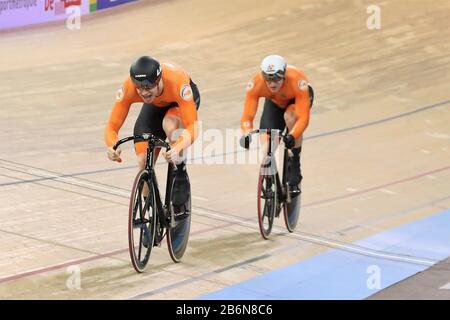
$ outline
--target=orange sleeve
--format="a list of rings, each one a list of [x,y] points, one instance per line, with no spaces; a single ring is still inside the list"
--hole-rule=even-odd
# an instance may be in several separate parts
[[[183,123],[184,129],[183,131],[175,143],[174,142],[173,148],[180,150],[184,149],[190,146],[196,139],[198,134],[197,121],[197,114],[196,105],[193,98],[193,94],[187,78],[187,83],[181,84],[179,95],[178,93],[177,101],[180,113],[181,119]]]
[[[295,100],[294,109],[297,119],[296,123],[291,130],[290,133],[295,139],[299,138],[303,134],[309,123],[310,113],[310,105],[309,98],[308,83],[306,79],[300,79],[295,85]]]
[[[240,126],[243,133],[246,134],[253,129],[253,121],[257,111],[259,98],[260,98],[258,91],[256,87],[258,85],[256,76],[247,84],[247,90],[244,105],[243,113],[241,117]]]
[[[134,88],[130,82],[128,78],[124,83],[122,87],[118,90],[115,103],[112,110],[104,132],[104,138],[105,144],[109,147],[113,146],[118,140],[118,133],[124,122],[128,114],[131,104],[138,101],[134,101]]]

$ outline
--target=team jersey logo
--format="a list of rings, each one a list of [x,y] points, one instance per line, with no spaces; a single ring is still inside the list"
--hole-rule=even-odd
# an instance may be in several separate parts
[[[117,91],[116,96],[116,100],[118,101],[122,101],[124,96],[124,88],[122,87]]]
[[[299,80],[298,82],[298,86],[300,90],[305,91],[308,87],[308,82],[305,80]]]
[[[181,88],[180,93],[180,95],[183,100],[188,101],[192,100],[193,96],[192,90],[190,86],[191,85],[185,85]]]
[[[254,87],[254,83],[255,82],[252,81],[248,82],[248,83],[246,87],[246,90],[249,91],[253,89]]]

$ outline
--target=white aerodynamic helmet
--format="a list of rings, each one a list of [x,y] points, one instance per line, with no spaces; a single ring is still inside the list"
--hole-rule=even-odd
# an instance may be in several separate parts
[[[284,78],[286,71],[286,62],[283,57],[282,57],[278,55],[270,55],[266,57],[265,57],[262,62],[260,67],[263,77],[267,80],[277,80],[283,78]]]

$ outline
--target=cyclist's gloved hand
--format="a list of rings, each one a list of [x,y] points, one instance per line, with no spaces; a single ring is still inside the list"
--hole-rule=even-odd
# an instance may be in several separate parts
[[[249,135],[243,135],[245,136],[241,136],[240,141],[240,145],[242,148],[249,149],[250,144],[252,140],[251,136]]]
[[[120,158],[121,150],[119,146],[115,151],[112,147],[109,147],[107,151],[107,155],[110,160],[113,161],[122,162],[122,159]]]
[[[184,160],[180,150],[178,148],[174,147],[168,151],[163,151],[162,153],[164,157],[167,161],[168,162],[176,164],[179,164]]]
[[[285,145],[286,148],[290,149],[294,147],[295,145],[295,139],[291,134],[287,134],[289,135],[284,136],[283,141]]]

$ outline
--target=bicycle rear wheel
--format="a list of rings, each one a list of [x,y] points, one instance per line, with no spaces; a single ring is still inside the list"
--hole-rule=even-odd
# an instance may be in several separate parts
[[[283,209],[285,224],[288,231],[292,233],[294,230],[298,222],[300,212],[301,202],[301,193],[290,199],[290,203],[285,203]]]
[[[268,162],[265,160],[261,166],[258,182],[258,194],[257,198],[258,218],[260,233],[264,239],[268,239],[271,232],[275,215],[276,215],[278,199],[277,186],[277,182],[276,175],[268,173],[268,165],[264,163]]]
[[[175,207],[170,200],[170,203],[168,209],[170,214],[174,213],[174,224],[167,228],[167,240],[169,253],[173,261],[176,263],[180,262],[186,250],[188,242],[190,230],[191,220],[191,194],[190,189],[189,178],[188,180],[189,190],[185,191],[189,193],[189,197],[186,203],[183,207]],[[174,184],[176,183],[175,179],[172,179],[172,185],[170,193],[171,196]]]
[[[153,247],[155,237],[157,220],[157,212],[155,206],[155,200],[152,186],[149,182],[149,173],[145,170],[141,170],[137,175],[134,182],[130,199],[129,209],[128,230],[129,251],[132,264],[135,270],[139,273],[143,272],[149,260],[151,251]],[[148,195],[144,198],[144,185],[148,190]]]
[[[292,194],[288,189],[289,189],[287,181],[288,181],[289,167],[288,159],[290,158],[289,154],[287,149],[285,149],[284,154],[283,182],[283,184],[286,188],[286,193],[289,193],[289,197],[286,194],[286,198],[291,198],[289,202],[285,202],[283,206],[283,213],[286,227],[289,232],[293,232],[298,222],[301,204],[301,192]]]

